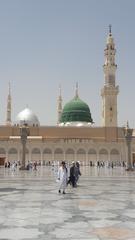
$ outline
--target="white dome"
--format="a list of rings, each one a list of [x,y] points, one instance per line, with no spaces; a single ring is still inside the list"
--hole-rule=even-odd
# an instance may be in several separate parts
[[[16,124],[23,125],[24,123],[28,125],[29,126],[35,126],[40,125],[39,121],[37,117],[29,108],[26,108],[18,114],[16,118]]]

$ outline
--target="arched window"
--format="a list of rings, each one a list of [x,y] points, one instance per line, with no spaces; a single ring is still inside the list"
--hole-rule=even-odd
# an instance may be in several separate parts
[[[70,148],[66,150],[66,154],[74,154],[74,150]]]
[[[118,155],[119,153],[120,152],[116,149],[112,149],[110,153],[111,154],[113,154]]]
[[[40,154],[40,149],[36,148],[35,148],[32,150],[32,154]]]
[[[99,152],[99,154],[104,154],[104,155],[108,154],[107,150],[105,149],[101,149]]]
[[[43,154],[52,154],[52,153],[51,149],[47,148],[45,150],[44,148]]]
[[[4,148],[0,148],[0,154],[6,154],[6,152]]]
[[[79,149],[77,152],[77,154],[86,154],[85,150],[83,149]]]
[[[58,154],[63,154],[63,150],[59,148],[55,149],[55,152],[53,153]]]
[[[88,154],[96,154],[96,150],[94,149],[89,149]]]
[[[13,148],[12,148],[7,152],[10,154],[17,154],[17,149]]]

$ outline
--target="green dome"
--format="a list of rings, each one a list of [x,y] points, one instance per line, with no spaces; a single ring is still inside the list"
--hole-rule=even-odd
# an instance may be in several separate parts
[[[90,111],[89,106],[78,97],[76,97],[73,99],[64,106],[61,116],[60,121],[60,123],[73,122],[83,122],[92,123],[93,121],[91,117],[91,115]]]

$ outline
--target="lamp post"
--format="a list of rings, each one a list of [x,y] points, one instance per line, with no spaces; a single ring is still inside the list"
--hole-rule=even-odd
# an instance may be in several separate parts
[[[123,128],[123,130],[125,138],[128,151],[127,158],[128,156],[127,163],[127,169],[125,170],[129,171],[131,171],[129,170],[133,171],[133,168],[131,158],[131,147],[132,137],[133,129],[130,129],[129,126],[128,121],[126,127]]]
[[[27,137],[29,134],[29,129],[26,123],[24,123],[20,128],[20,132],[22,147],[22,160],[20,170],[26,170],[25,163],[26,151],[26,147]]]

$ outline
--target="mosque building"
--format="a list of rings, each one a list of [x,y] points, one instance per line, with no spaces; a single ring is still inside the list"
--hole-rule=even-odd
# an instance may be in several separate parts
[[[63,160],[70,163],[73,161],[80,161],[81,164],[87,165],[94,164],[97,162],[107,162],[115,164],[121,162],[127,162],[127,148],[123,131],[123,128],[118,126],[117,105],[117,97],[119,92],[119,88],[116,84],[116,78],[115,78],[117,66],[115,62],[115,58],[116,50],[114,41],[110,27],[105,50],[104,49],[105,62],[103,66],[104,76],[104,85],[101,90],[102,108],[102,125],[99,127],[94,126],[94,121],[89,106],[80,98],[77,83],[76,86],[75,96],[62,108],[62,103],[61,88],[58,99],[58,118],[56,126],[41,126],[37,116],[27,107],[17,115],[15,122],[12,123],[11,118],[11,96],[10,85],[9,88],[9,92],[7,102],[7,116],[5,125],[0,125],[0,165],[4,165],[5,161],[11,161],[9,162],[17,161],[22,159],[22,145],[20,139],[20,128],[24,123],[29,129],[29,136],[27,137],[26,152],[26,161],[37,161],[41,163],[41,165],[46,165],[55,161],[61,161]],[[135,142],[133,137],[131,147],[131,153],[132,163],[135,162]]]

